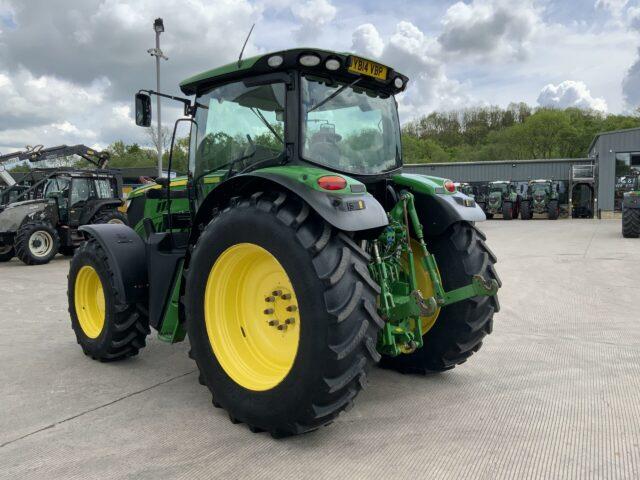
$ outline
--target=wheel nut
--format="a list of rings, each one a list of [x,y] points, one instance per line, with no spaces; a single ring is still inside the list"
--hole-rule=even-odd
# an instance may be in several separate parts
[[[267,302],[275,302],[275,297],[273,296],[268,296],[270,297],[266,297],[265,300]]]
[[[293,305],[291,305],[286,308],[286,310],[289,312],[293,312],[297,311],[297,306]]]
[[[291,294],[287,293],[288,294],[283,294],[281,295],[281,299],[286,300],[292,299],[291,298]]]
[[[268,323],[269,326],[278,326],[279,323],[278,320],[269,320]]]
[[[289,325],[294,323],[295,321],[295,320],[292,316],[291,318],[287,318],[285,321],[285,324]]]
[[[287,325],[278,325],[277,328],[278,330],[283,331],[287,329]]]
[[[269,315],[274,313],[274,309],[273,308],[269,308],[264,310],[264,314]]]
[[[277,297],[278,296],[282,295],[282,291],[280,290],[276,290],[272,292],[272,295]]]

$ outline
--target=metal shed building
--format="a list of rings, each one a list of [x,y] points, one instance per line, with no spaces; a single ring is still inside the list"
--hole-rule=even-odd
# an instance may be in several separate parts
[[[589,147],[588,156],[598,164],[599,180],[598,196],[599,208],[603,211],[612,211],[620,209],[620,201],[622,194],[628,186],[631,169],[640,169],[640,128],[628,129],[601,133],[596,136]]]
[[[495,161],[417,164],[405,165],[405,172],[437,176],[451,179],[457,182],[467,182],[473,184],[477,193],[481,187],[491,181],[500,180],[509,180],[515,182],[520,193],[526,192],[527,181],[534,179],[552,179],[558,183],[560,191],[560,200],[569,212],[573,206],[579,203],[587,208],[591,215],[595,214],[597,208],[597,168],[594,159],[588,158],[572,159],[550,159]],[[613,189],[611,189],[611,198],[613,198]]]

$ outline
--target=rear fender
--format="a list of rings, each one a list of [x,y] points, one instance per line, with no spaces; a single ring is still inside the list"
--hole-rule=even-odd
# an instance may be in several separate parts
[[[122,206],[123,202],[118,199],[105,199],[101,200],[97,200],[87,204],[85,210],[82,214],[79,221],[81,226],[85,224],[90,223],[91,219],[103,208],[109,208],[116,209]]]
[[[485,214],[475,200],[460,192],[450,193],[444,189],[444,179],[414,174],[400,174],[392,177],[397,188],[405,188],[411,191],[415,197],[416,208],[424,227],[426,236],[436,236],[441,234],[451,225],[459,221],[478,222],[486,220]]]
[[[127,303],[146,303],[148,294],[148,278],[146,260],[146,248],[143,241],[132,228],[121,224],[97,224],[93,225],[84,225],[79,228],[85,235],[96,239],[106,253],[114,275],[114,283],[120,297]]]
[[[357,232],[377,229],[389,224],[385,210],[373,196],[366,192],[364,185],[351,179],[345,191],[334,193],[310,187],[315,175],[319,177],[325,175],[333,175],[335,173],[312,167],[289,167],[286,172],[275,167],[255,171],[233,177],[214,189],[203,202],[197,212],[194,225],[205,225],[213,215],[215,210],[225,208],[233,197],[247,195],[259,191],[285,190],[293,193],[302,199],[325,220],[337,229],[349,232]],[[194,228],[191,235],[199,235],[198,228]]]

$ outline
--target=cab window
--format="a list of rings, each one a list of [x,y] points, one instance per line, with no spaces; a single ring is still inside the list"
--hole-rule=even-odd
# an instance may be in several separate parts
[[[192,139],[192,150],[196,154],[191,166],[196,182],[201,182],[205,175],[216,170],[232,168],[236,173],[253,164],[283,156],[284,152],[284,131],[285,87],[284,83],[277,83],[248,87],[242,82],[236,82],[216,88],[197,99],[198,109],[196,116],[197,128],[196,140]]]
[[[73,183],[71,193],[71,206],[75,205],[81,202],[89,200],[91,197],[91,183],[89,179],[83,178],[78,178],[73,180]]]

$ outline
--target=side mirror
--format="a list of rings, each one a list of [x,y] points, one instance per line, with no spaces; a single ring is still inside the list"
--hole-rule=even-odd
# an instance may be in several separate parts
[[[146,127],[150,127],[152,118],[151,99],[149,95],[144,93],[137,93],[135,96],[135,117],[136,125]]]

